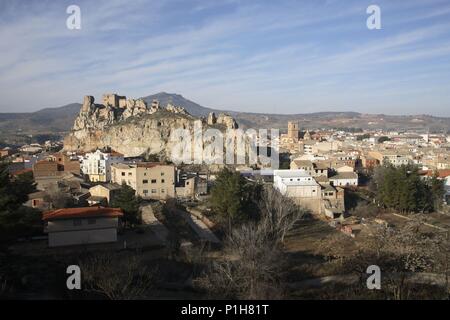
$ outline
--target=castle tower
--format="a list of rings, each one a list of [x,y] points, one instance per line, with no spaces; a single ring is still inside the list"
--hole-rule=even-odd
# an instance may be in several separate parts
[[[289,121],[288,124],[288,137],[289,139],[293,139],[294,141],[298,141],[299,133],[299,126],[298,122]]]

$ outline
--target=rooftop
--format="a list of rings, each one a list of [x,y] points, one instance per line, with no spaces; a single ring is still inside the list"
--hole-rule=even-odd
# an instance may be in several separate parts
[[[304,170],[274,170],[274,176],[278,176],[282,178],[288,178],[307,177],[312,177]]]
[[[65,219],[81,218],[102,217],[122,217],[123,213],[121,209],[117,208],[93,207],[84,207],[82,208],[70,208],[60,209],[49,211],[43,213],[43,220],[46,221]]]
[[[343,179],[357,179],[358,177],[357,173],[353,172],[341,172],[334,176],[329,178],[330,180]]]

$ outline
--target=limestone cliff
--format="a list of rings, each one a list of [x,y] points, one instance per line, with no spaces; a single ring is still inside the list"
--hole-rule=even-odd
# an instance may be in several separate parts
[[[85,96],[79,115],[75,120],[71,133],[64,140],[64,149],[70,151],[90,151],[109,147],[127,156],[138,156],[144,153],[159,153],[170,157],[171,144],[170,137],[172,130],[179,128],[187,129],[193,132],[195,121],[200,119],[192,116],[183,108],[169,104],[162,109],[157,100],[153,101],[150,108],[142,98],[135,100],[113,94],[105,94],[102,100],[103,104],[95,104],[92,96]],[[221,113],[218,118],[214,116],[214,120],[202,119],[204,127],[213,126],[224,130],[228,128],[237,128],[237,122],[231,117]]]

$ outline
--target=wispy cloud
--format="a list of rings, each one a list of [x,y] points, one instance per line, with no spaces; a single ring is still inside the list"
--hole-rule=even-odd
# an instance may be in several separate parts
[[[208,106],[239,110],[286,113],[323,110],[345,110],[391,112],[393,106],[405,113],[423,113],[425,105],[428,113],[450,115],[445,85],[449,84],[450,74],[444,71],[450,69],[450,26],[447,17],[450,13],[449,5],[440,0],[399,2],[378,1],[382,11],[383,30],[369,31],[365,26],[369,1],[326,1],[302,2],[291,0],[278,1],[208,1],[196,0],[78,1],[82,11],[82,30],[70,31],[65,26],[67,1],[20,1],[5,0],[0,5],[0,112],[10,111],[12,106],[18,111],[27,111],[46,106],[56,106],[80,100],[84,94],[99,95],[108,90],[135,97],[147,95],[161,90],[180,93]]]

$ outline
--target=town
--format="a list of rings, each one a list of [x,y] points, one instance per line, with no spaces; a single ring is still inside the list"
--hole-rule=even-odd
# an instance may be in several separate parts
[[[450,226],[450,136],[448,132],[422,132],[407,130],[353,130],[321,128],[303,129],[299,121],[290,121],[280,128],[281,136],[254,140],[255,151],[273,147],[271,156],[277,155],[276,167],[267,168],[267,164],[174,163],[170,157],[171,143],[166,128],[193,128],[195,120],[219,131],[237,130],[240,124],[227,114],[202,118],[192,116],[182,107],[170,104],[163,106],[155,99],[149,106],[144,100],[135,100],[114,94],[105,94],[100,105],[94,103],[94,97],[86,96],[72,130],[64,139],[16,146],[2,146],[0,234],[2,245],[1,259],[7,261],[0,270],[0,295],[20,297],[29,295],[71,298],[87,297],[115,299],[165,297],[262,299],[326,297],[339,299],[342,286],[352,289],[355,298],[415,298],[424,296],[445,297],[449,289],[445,276],[448,272],[448,230]],[[392,285],[379,292],[367,292],[358,281],[369,265],[382,265],[393,278]],[[64,289],[65,268],[71,264],[80,265],[85,283],[81,293]],[[322,283],[324,277],[332,277],[332,288]],[[412,273],[418,273],[405,285],[404,279]],[[224,269],[233,280],[228,283]],[[406,256],[416,258],[404,262]],[[259,270],[251,269],[254,262]]]
[[[143,317],[161,316],[170,319],[248,317],[260,319],[286,319],[303,317],[306,311],[324,317],[365,317],[367,312],[374,317],[403,317],[433,311],[450,298],[450,1],[268,0],[117,0],[75,1],[0,0],[0,291],[3,313],[18,316],[25,311],[63,318],[66,313],[79,318],[98,312],[98,317],[129,317],[141,307]],[[433,300],[433,310],[421,303],[425,300]],[[352,304],[367,304],[360,313]]]

